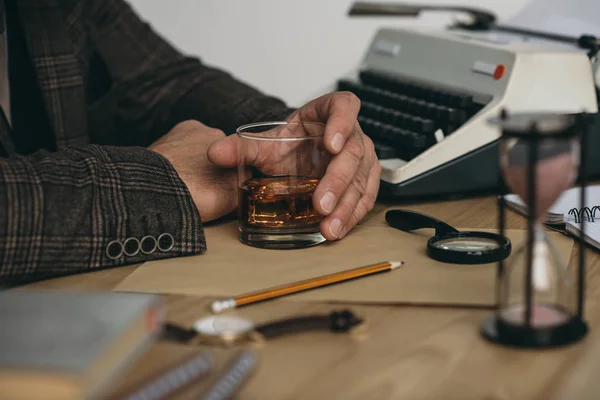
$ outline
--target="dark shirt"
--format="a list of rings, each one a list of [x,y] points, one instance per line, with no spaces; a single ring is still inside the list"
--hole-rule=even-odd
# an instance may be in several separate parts
[[[45,108],[42,95],[34,68],[28,50],[16,5],[17,0],[4,0],[6,17],[8,65],[11,109],[12,136],[16,151],[21,154],[28,155],[40,149],[55,151],[54,139],[47,112]]]

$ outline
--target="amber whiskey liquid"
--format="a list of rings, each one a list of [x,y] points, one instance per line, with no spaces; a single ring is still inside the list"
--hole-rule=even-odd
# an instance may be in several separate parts
[[[243,183],[239,192],[240,197],[239,208],[241,229],[246,231],[277,233],[318,231],[318,226],[322,216],[313,208],[313,194],[319,182],[319,179],[293,176],[251,179]]]

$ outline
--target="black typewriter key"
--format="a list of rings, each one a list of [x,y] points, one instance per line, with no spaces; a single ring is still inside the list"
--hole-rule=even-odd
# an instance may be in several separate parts
[[[409,135],[406,133],[410,131],[408,131],[404,129],[398,128],[392,128],[391,136],[392,135],[393,135],[395,142],[400,147],[410,148],[412,145]]]
[[[383,121],[392,111],[383,107],[379,106],[375,106],[374,108],[373,117],[376,120]]]
[[[389,113],[389,117],[387,119],[387,123],[388,123],[393,126],[402,126],[407,123],[406,122],[408,118],[409,117],[405,114],[398,111],[393,111]]]
[[[414,96],[424,100],[425,101],[429,102],[433,101],[434,96],[433,95],[434,93],[427,88],[416,86],[414,86],[413,93]]]
[[[428,132],[430,133],[423,134],[421,135],[422,139],[420,140],[423,140],[425,144],[425,148],[426,148],[430,147],[438,142],[438,140],[435,134],[435,132]]]
[[[370,111],[371,117],[372,119],[377,120],[381,120],[384,114],[383,111],[383,107],[375,105],[374,104],[372,108],[371,106],[371,113]]]
[[[456,108],[467,109],[471,107],[473,103],[472,97],[468,95],[462,95],[458,94],[452,96],[451,100],[448,105],[452,106]]]
[[[361,82],[367,85],[371,85],[377,87],[390,87],[392,82],[388,81],[386,83],[386,79],[381,75],[371,71],[361,71],[359,75]]]
[[[366,107],[365,103],[362,103],[361,108],[359,112],[359,116],[370,117],[368,118],[373,118],[372,111],[372,109]]]
[[[418,118],[414,120],[414,122],[413,126],[411,130],[418,133],[424,133],[427,127],[427,121],[430,121],[423,118]],[[431,122],[431,126],[433,126],[433,122]]]
[[[401,109],[403,101],[402,96],[399,96],[387,91],[379,91],[381,98],[382,106],[389,108],[397,109]]]
[[[348,91],[353,92],[353,86],[349,81],[341,80],[337,82],[339,83],[338,84],[337,87],[338,91]]]
[[[384,144],[383,143],[374,141],[374,146],[376,154],[379,160],[380,159],[387,159],[398,158],[398,154],[395,148],[391,146]]]
[[[365,134],[369,137],[374,140],[379,140],[381,135],[380,135],[378,127],[379,124],[375,121],[361,116],[359,116],[358,121],[360,123],[363,130]]]
[[[441,113],[442,117],[441,118],[451,123],[456,121],[459,115],[456,109],[446,108],[447,107],[442,107],[441,109]]]
[[[433,92],[432,93],[432,97],[430,101],[433,103],[440,105],[448,106],[451,101],[450,97],[447,93],[440,91],[435,91]]]
[[[376,137],[384,142],[388,142],[389,141],[389,137],[388,126],[380,122],[376,122],[374,123],[375,129],[375,133]]]
[[[437,115],[436,114],[436,108],[435,106],[428,103],[422,102],[417,103],[419,104],[415,104],[416,108],[418,108],[418,115],[425,118],[436,119]]]
[[[378,133],[379,131],[379,135],[378,137],[381,142],[387,144],[391,146],[394,146],[393,137],[391,134],[391,130],[393,127],[386,125],[381,124],[380,123]]]
[[[449,107],[458,108],[456,102],[456,96],[450,93],[446,92],[438,92],[436,97],[439,98],[434,102],[436,103],[443,106]]]
[[[410,131],[421,132],[421,124],[422,118],[418,117],[413,119],[412,119],[408,125],[407,124],[406,129]]]
[[[412,145],[409,135],[406,130],[401,129],[397,128],[390,128],[390,136],[394,143],[397,147],[402,148],[408,150]]]
[[[464,110],[456,109],[450,109],[450,116],[449,120],[453,123],[454,123],[462,125],[465,121],[466,123],[466,113]]]
[[[396,115],[394,123],[390,123],[391,126],[402,128],[407,128],[411,123],[411,117],[404,113],[398,112],[396,112]]]
[[[412,146],[412,150],[411,159],[417,156],[424,151],[430,146],[427,142],[427,138],[425,136],[416,134],[415,133],[411,133],[412,141],[413,145]]]
[[[438,87],[432,84],[424,84],[408,81],[400,77],[394,76],[390,74],[369,70],[364,70],[359,73],[360,80],[363,84],[376,87],[393,92],[398,94],[410,96],[441,105],[456,108],[470,108],[473,102],[472,95],[466,93],[462,93],[458,90]]]
[[[371,136],[375,138],[381,138],[381,125],[379,122],[375,121],[370,121],[368,125],[370,133]]]
[[[378,143],[378,157],[389,157],[393,148],[399,157],[407,161],[438,142],[435,132],[442,131],[444,135],[450,134],[460,127],[483,106],[475,103],[471,94],[459,90],[436,86],[436,84],[416,82],[392,74],[369,70],[360,71],[359,81],[355,82],[345,79],[338,81],[338,90],[347,90],[357,95],[362,103],[359,120],[365,134]]]
[[[436,126],[433,120],[425,119],[420,119],[419,124],[419,129],[415,129],[415,131],[420,132],[427,134],[432,133],[436,131]]]
[[[405,151],[408,144],[406,140],[405,135],[401,134],[404,132],[400,128],[388,127],[387,132],[387,140],[386,142],[398,149],[399,153],[403,155]]]
[[[456,114],[455,119],[453,120],[456,124],[460,126],[467,122],[468,118],[468,115],[466,111],[461,109],[457,109],[455,110]]]
[[[408,97],[403,97],[400,103],[402,112],[414,115],[418,115],[420,114],[419,110],[419,106],[416,100],[413,99]]]
[[[385,107],[391,109],[395,111],[404,112],[406,112],[406,105],[403,96],[395,95],[392,99],[391,103],[383,107]]]

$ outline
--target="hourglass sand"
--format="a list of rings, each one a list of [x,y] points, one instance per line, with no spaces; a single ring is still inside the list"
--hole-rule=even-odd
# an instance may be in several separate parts
[[[500,118],[490,121],[502,129],[502,136],[499,143],[500,171],[508,189],[520,197],[528,207],[528,239],[515,251],[510,259],[499,264],[497,303],[497,313],[483,324],[482,333],[488,339],[505,344],[528,347],[546,347],[562,345],[578,340],[586,335],[587,327],[581,318],[581,297],[577,292],[583,288],[577,274],[583,271],[582,264],[579,269],[569,268],[547,235],[543,223],[547,211],[561,194],[575,183],[581,164],[581,135],[585,130],[582,123],[584,115],[564,114],[520,114],[508,116],[504,111]]]

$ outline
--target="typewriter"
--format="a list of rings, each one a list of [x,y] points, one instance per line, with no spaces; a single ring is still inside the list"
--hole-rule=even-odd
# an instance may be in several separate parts
[[[399,201],[420,198],[454,198],[494,192],[499,188],[498,157],[498,128],[488,123],[489,119],[498,116],[504,108],[508,113],[523,112],[577,112],[598,113],[598,103],[593,64],[586,51],[569,44],[493,30],[470,31],[458,29],[427,30],[382,28],[374,36],[359,68],[336,82],[337,90],[352,92],[360,98],[362,104],[359,119],[362,129],[373,140],[382,169],[380,198]],[[600,148],[600,127],[590,137],[590,173],[600,174],[600,158],[591,151],[593,147]]]

